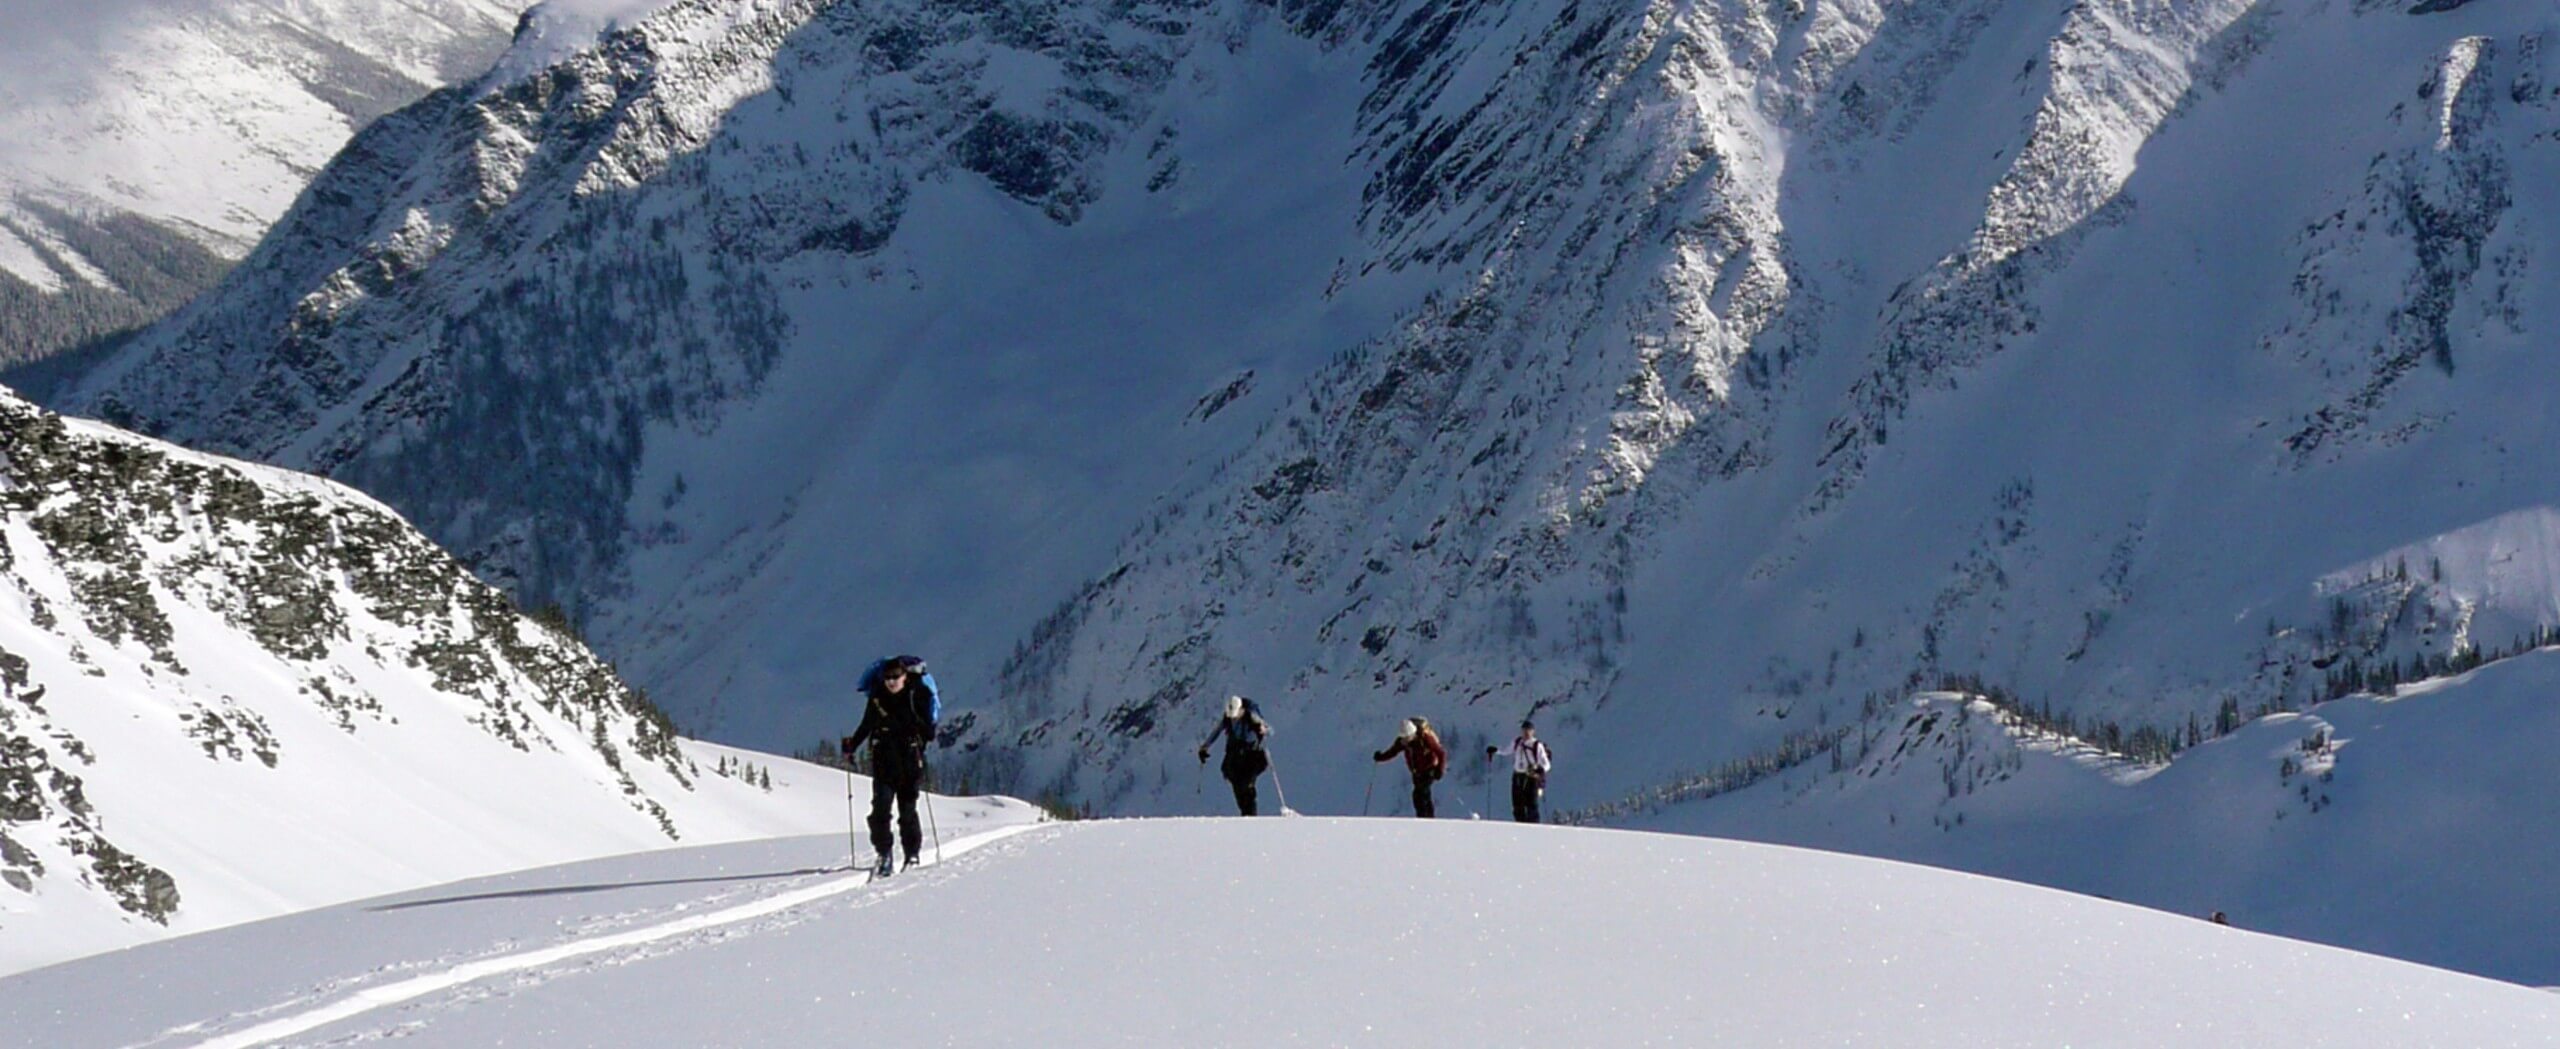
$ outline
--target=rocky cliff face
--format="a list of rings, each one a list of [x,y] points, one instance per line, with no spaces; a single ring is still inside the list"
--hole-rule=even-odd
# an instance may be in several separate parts
[[[1579,80],[1572,127],[1598,129],[1545,167],[1473,148],[1455,116],[1414,140],[1447,145],[1452,162],[1421,183],[1455,196],[1475,171],[1540,171],[1538,203],[1493,207],[1510,242],[1469,259],[1469,280],[1316,378],[1250,450],[1169,499],[1114,567],[1043,623],[1008,665],[1003,690],[1031,743],[1022,775],[1093,796],[1180,807],[1168,791],[1215,692],[1257,689],[1306,734],[1299,762],[1327,764],[1406,710],[1494,738],[1532,711],[1597,761],[1602,784],[1817,757],[1879,697],[1945,680],[1990,681],[2060,708],[2119,747],[2161,755],[2235,707],[2242,718],[2327,697],[2379,663],[2438,671],[2469,653],[2519,650],[2560,617],[2537,541],[2516,532],[2549,498],[2517,471],[2547,426],[2513,384],[2550,360],[2526,313],[2552,298],[2530,259],[2543,205],[2517,206],[2509,164],[2550,165],[2549,19],[2454,27],[2392,10],[2078,4],[2048,10],[1763,11],[1680,4],[1585,28],[1630,78]],[[1438,111],[1515,129],[1537,111],[1497,83],[1436,100]],[[2299,92],[2343,61],[2378,82],[2307,105]],[[2400,571],[2408,542],[2463,549],[2459,568]],[[1532,37],[1494,68],[1546,71],[1561,42]],[[1340,803],[1359,777],[1300,775],[1300,794]],[[1483,31],[1440,38],[1451,49],[1500,37]]]
[[[0,392],[0,680],[0,927],[9,927],[12,964],[81,943],[89,949],[146,934],[112,929],[222,925],[319,886],[365,887],[425,872],[485,871],[508,859],[536,862],[726,830],[697,791],[705,773],[680,752],[669,721],[557,624],[533,620],[381,505],[328,482],[194,453],[58,416]],[[441,830],[450,824],[474,828],[466,844]]]
[[[843,720],[829,698],[870,649],[926,648],[978,717],[956,742],[978,773],[1112,807],[1186,809],[1191,745],[1228,691],[1265,699],[1308,806],[1347,806],[1391,717],[1426,713],[1466,747],[1537,711],[1597,798],[1833,740],[1881,697],[1959,677],[2146,738],[2333,694],[2341,671],[2517,643],[2559,619],[2553,579],[2492,553],[2358,590],[2393,550],[2461,548],[2546,504],[2550,422],[2537,405],[2555,301],[2543,253],[2560,122],[2549,11],[2352,4],[1427,3],[844,4],[694,0],[377,124],[223,289],[90,373],[64,402],[191,443],[320,470],[379,493],[504,586],[569,608],[691,725],[786,745]]]

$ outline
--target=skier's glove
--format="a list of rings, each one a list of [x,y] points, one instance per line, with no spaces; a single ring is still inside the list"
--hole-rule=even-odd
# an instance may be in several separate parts
[[[1498,756],[1499,752],[1499,747],[1489,745],[1486,749],[1486,753],[1489,760]]]
[[[1383,762],[1387,760],[1390,755],[1383,751],[1373,752],[1373,762]]]
[[[1197,751],[1197,757],[1199,762],[1204,765],[1208,758],[1208,749],[1204,746]]]
[[[855,756],[857,744],[855,738],[851,736],[839,738],[840,754],[849,760]]]

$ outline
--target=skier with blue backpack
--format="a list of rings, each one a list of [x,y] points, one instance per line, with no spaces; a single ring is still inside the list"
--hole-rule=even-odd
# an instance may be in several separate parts
[[[923,659],[910,654],[877,661],[862,675],[858,688],[865,701],[865,712],[854,733],[840,740],[843,756],[850,762],[865,741],[871,742],[872,805],[868,821],[871,844],[878,859],[877,877],[892,875],[890,810],[893,799],[897,808],[897,828],[906,866],[913,867],[921,856],[924,837],[917,806],[926,771],[926,749],[935,737],[940,710],[938,688]]]
[[[1271,765],[1264,745],[1272,729],[1259,715],[1257,705],[1242,696],[1229,696],[1224,709],[1224,715],[1198,748],[1198,759],[1204,766],[1208,759],[1209,744],[1224,736],[1225,745],[1220,774],[1230,783],[1241,816],[1258,815],[1257,780]]]

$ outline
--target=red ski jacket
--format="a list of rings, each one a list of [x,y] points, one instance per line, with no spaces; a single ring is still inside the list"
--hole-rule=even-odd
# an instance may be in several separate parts
[[[1446,750],[1434,732],[1426,729],[1420,732],[1410,741],[1400,738],[1384,751],[1375,756],[1378,761],[1388,760],[1400,753],[1404,755],[1410,771],[1418,777],[1428,774],[1436,775],[1446,767]]]

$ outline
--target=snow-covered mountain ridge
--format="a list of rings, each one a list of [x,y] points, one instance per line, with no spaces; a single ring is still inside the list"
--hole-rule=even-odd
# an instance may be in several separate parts
[[[2223,910],[2240,926],[2546,986],[2560,977],[2546,878],[2560,821],[2560,774],[2536,754],[2560,711],[2550,699],[2560,685],[2560,650],[2539,650],[2462,674],[2260,719],[2162,762],[2134,760],[2034,723],[1989,698],[1931,692],[1856,730],[1838,749],[1807,753],[1785,767],[1734,768],[1675,790],[1624,799],[1584,815],[1610,824],[1868,852],[2062,888],[2197,916]]]
[[[226,0],[148,0],[102,4],[30,0],[0,14],[11,47],[0,59],[0,366],[21,364],[153,321],[206,288],[256,241],[355,130],[445,84],[476,78],[504,47],[522,5],[511,0]]]
[[[1556,801],[1579,805],[1785,751],[1954,678],[2144,740],[2336,698],[2348,668],[2449,667],[2560,625],[2547,373],[2560,314],[2547,228],[2560,211],[2560,21],[2546,5],[2311,3],[1448,2],[1032,4],[683,0],[560,62],[435,98],[375,126],[225,286],[88,375],[64,403],[210,448],[318,469],[381,495],[497,582],[566,607],[690,728],[779,748],[842,729],[826,697],[880,648],[924,650],[974,714],[955,744],[995,780],[1128,812],[1197,811],[1195,744],[1226,692],[1263,699],[1299,807],[1352,812],[1394,716],[1427,714],[1468,754],[1534,711],[1565,762]]]
[[[1145,430],[1105,452],[1089,435],[1114,426],[1142,388],[1152,413],[1181,417],[1209,390],[1283,387],[1333,349],[1297,338],[1305,324],[1361,330],[1318,297],[1348,237],[1313,238],[1227,271],[1175,272],[1180,243],[1244,236],[1255,221],[1326,229],[1357,196],[1327,148],[1348,113],[1304,105],[1297,88],[1347,97],[1358,81],[1322,84],[1316,51],[1255,6],[1172,3],[1121,8],[693,2],[678,3],[551,68],[432,98],[363,134],[226,287],[100,370],[68,401],[195,445],[308,466],[391,497],[494,580],[574,610],[640,674],[684,675],[652,686],[690,723],[813,693],[852,670],[837,639],[796,637],[830,618],[761,595],[802,578],[820,609],[842,608],[851,592],[916,593],[926,603],[848,630],[915,638],[920,623],[957,622],[976,652],[1000,652],[1021,624],[964,621],[995,590],[1037,603],[1069,585],[1131,520],[1181,455]],[[1056,277],[1069,257],[1091,281],[1186,289],[1207,305],[1195,316],[1141,311]],[[1270,306],[1250,346],[1175,356],[1239,299]],[[984,414],[926,431],[879,424],[871,405],[893,395],[911,402],[981,405]],[[1130,130],[1174,79],[1184,78],[1191,150],[1175,151],[1184,129]],[[1081,357],[1112,362],[1070,390],[1025,363]],[[1060,238],[1007,264],[967,249],[1002,236]],[[1055,343],[1055,311],[1095,311],[1090,348]],[[917,494],[905,507],[837,506],[894,478]],[[758,628],[762,644],[823,648],[808,661],[735,658]],[[824,730],[797,710],[790,730],[757,729],[768,745],[796,745]],[[1043,525],[1073,557],[1011,557]],[[1105,174],[1158,188],[1096,199]],[[923,530],[952,539],[943,552],[890,539]],[[1155,206],[1177,200],[1188,224],[1163,230]],[[991,473],[1046,490],[988,492]],[[997,417],[1031,421],[1022,432],[985,431]],[[1275,194],[1247,179],[1291,172]],[[502,453],[483,442],[498,432],[523,438]],[[1020,317],[1021,330],[988,332],[994,316]],[[754,624],[704,632],[698,616]],[[1051,468],[1064,448],[1082,448],[1072,470]],[[894,549],[895,558],[845,558],[862,548]],[[1182,64],[1203,40],[1219,58]],[[929,233],[897,237],[921,213]]]
[[[61,417],[0,391],[0,819],[0,969],[13,970],[124,944],[467,875],[650,847],[842,826],[841,773],[683,742],[660,713],[560,628],[533,621],[384,507],[338,485],[261,466],[225,461]]]
[[[1626,217],[1626,176],[1544,258],[1515,247],[1488,262],[1477,291],[1317,379],[1253,448],[1204,485],[1179,490],[1104,579],[1044,624],[1009,666],[1005,695],[1037,734],[1070,731],[1083,760],[1032,764],[1097,796],[1144,798],[1189,744],[1146,736],[1168,706],[1241,684],[1323,738],[1376,732],[1381,707],[1497,734],[1517,712],[1546,711],[1613,782],[1651,764],[1766,754],[1883,696],[1954,674],[1990,681],[2083,718],[2166,734],[2234,705],[2247,717],[2339,694],[2330,670],[2517,647],[2560,619],[2560,577],[2549,569],[2546,390],[2555,283],[2534,262],[2560,135],[2547,10],[2453,28],[2370,8],[2074,4],[2050,14],[1987,10],[1955,19],[1968,66],[1990,66],[1986,48],[2051,16],[2059,27],[1957,116],[1937,91],[1984,86],[1881,29],[1806,113],[1757,98],[1697,148],[1720,191],[1683,220],[1600,241],[1656,283],[1613,294],[1535,283],[1609,273],[1573,235]],[[1680,74],[1718,71],[1796,85],[1830,24],[1815,14],[1796,52],[1787,33],[1733,33],[1735,13],[1703,4],[1635,35],[1675,101],[1699,102]],[[2300,113],[2297,88],[2342,65],[2405,73]],[[2278,124],[2321,147],[2276,163],[2246,138]],[[1698,228],[1719,232],[1721,250],[1681,241]],[[1757,317],[1729,358],[1720,339]],[[2014,104],[2020,132],[1986,117]]]
[[[2560,800],[2540,751],[2560,715],[2560,649],[2546,648],[2457,674],[2258,719],[2180,751],[2173,760],[2140,760],[2072,736],[1998,698],[1931,693],[1851,728],[1832,748],[1806,747],[1784,762],[1747,763],[1578,814],[1609,825],[1730,836],[1873,853],[2042,884],[2191,915],[2223,911],[2239,926],[2545,986],[2560,980],[2560,927],[2541,900],[2545,871],[2560,861],[2539,829],[2560,822]]]

